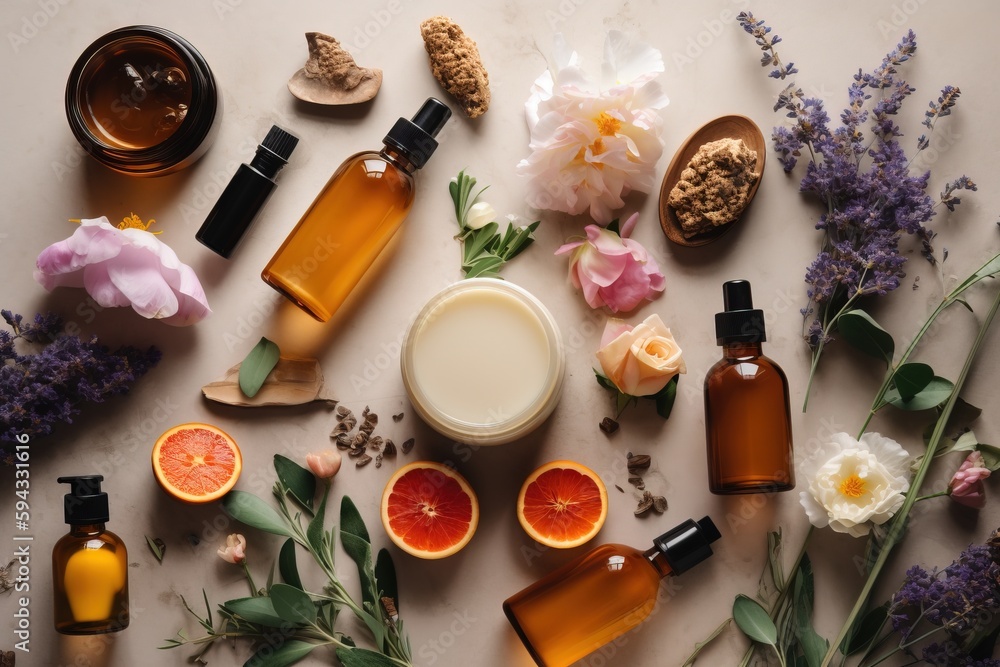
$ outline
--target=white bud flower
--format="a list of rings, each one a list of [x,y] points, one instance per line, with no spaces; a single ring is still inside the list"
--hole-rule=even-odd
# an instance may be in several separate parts
[[[477,230],[494,221],[497,214],[493,207],[488,202],[478,202],[471,207],[466,218],[466,227],[470,229]]]

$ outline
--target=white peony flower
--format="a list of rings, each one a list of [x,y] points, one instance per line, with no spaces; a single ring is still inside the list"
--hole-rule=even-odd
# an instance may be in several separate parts
[[[518,164],[517,172],[529,178],[528,203],[534,207],[578,214],[588,211],[595,221],[605,224],[613,220],[613,211],[624,206],[622,197],[632,191],[651,192],[655,184],[655,165],[662,153],[660,135],[662,123],[657,112],[669,102],[655,78],[665,70],[661,53],[648,45],[630,42],[620,31],[608,31],[600,82],[593,81],[580,67],[577,54],[568,50],[560,35],[556,38],[556,65],[537,78],[525,106],[532,154]]]
[[[829,526],[836,531],[860,537],[868,534],[872,524],[880,525],[892,518],[902,505],[910,484],[909,455],[898,443],[877,433],[865,433],[859,441],[845,433],[836,433],[799,464],[799,476],[808,483],[808,490],[800,492],[800,500],[812,524],[817,527]]]

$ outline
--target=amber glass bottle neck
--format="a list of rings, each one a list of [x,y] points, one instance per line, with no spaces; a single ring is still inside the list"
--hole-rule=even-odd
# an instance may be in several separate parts
[[[762,344],[759,342],[730,342],[723,345],[723,355],[727,358],[746,358],[762,356]]]
[[[672,574],[672,570],[666,558],[660,549],[653,547],[644,552],[644,556],[646,559],[657,572],[661,578],[665,577]]]
[[[386,144],[379,153],[381,157],[408,174],[414,174],[417,170],[416,164],[409,160],[404,153]]]
[[[90,523],[86,524],[71,524],[70,534],[76,536],[86,536],[97,535],[106,532],[105,523]]]

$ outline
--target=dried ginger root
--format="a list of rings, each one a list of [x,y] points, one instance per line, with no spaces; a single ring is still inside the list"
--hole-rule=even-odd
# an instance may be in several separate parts
[[[668,204],[672,207],[681,223],[684,236],[688,238],[731,222],[737,218],[749,202],[749,194],[758,177],[756,173],[757,154],[740,139],[725,138],[702,145],[682,172],[679,180],[669,194]]]
[[[485,113],[489,106],[491,99],[488,74],[481,60],[476,43],[465,34],[460,27],[449,18],[442,16],[436,16],[424,21],[420,27],[433,74],[445,90],[457,100],[468,117],[475,118]]]

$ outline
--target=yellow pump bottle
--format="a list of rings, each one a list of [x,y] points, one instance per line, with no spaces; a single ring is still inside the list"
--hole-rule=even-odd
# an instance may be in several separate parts
[[[101,491],[102,475],[59,477],[58,482],[71,484],[71,493],[64,497],[65,520],[71,527],[70,532],[58,541],[52,551],[55,628],[60,633],[74,635],[100,634],[121,631],[129,625],[128,566],[126,546],[119,537],[104,528],[109,516],[108,494]]]

